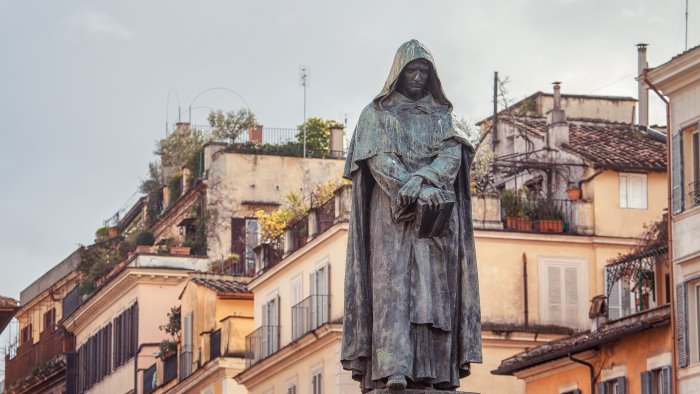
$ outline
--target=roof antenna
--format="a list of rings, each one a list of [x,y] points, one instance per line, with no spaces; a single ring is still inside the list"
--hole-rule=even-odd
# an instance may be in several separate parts
[[[688,0],[686,0],[685,5],[686,6],[685,13],[685,49],[687,52],[688,46],[688,4]]]

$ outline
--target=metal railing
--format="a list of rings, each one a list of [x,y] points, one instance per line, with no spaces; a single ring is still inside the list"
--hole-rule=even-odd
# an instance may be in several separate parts
[[[254,270],[256,273],[260,273],[264,272],[278,263],[282,260],[283,252],[279,249],[282,249],[271,244],[260,244],[254,248],[255,259]]]
[[[158,386],[157,379],[157,368],[155,363],[143,372],[143,386],[142,384],[144,394],[149,394]]]
[[[330,310],[329,295],[311,295],[292,307],[291,309],[292,315],[292,340],[295,340],[303,336],[307,333],[315,329],[328,322]]]
[[[161,383],[162,384],[166,383],[173,379],[177,377],[178,358],[173,355],[165,360],[163,363],[163,379]]]
[[[279,350],[279,339],[280,327],[268,325],[266,326],[261,326],[246,337],[246,348],[245,352],[246,368],[248,368],[254,365],[263,359],[273,354]]]
[[[215,331],[211,334],[209,343],[210,349],[209,348],[210,360],[215,359],[221,356],[221,329]]]
[[[502,198],[501,203],[502,217],[505,223],[505,228],[511,230],[527,232],[542,232],[567,233],[574,232],[574,209],[572,201],[563,199],[549,199],[538,197],[526,198],[508,199]]]
[[[696,181],[688,184],[688,197],[690,208],[700,206],[700,181]]]
[[[318,225],[318,233],[320,234],[326,231],[332,227],[335,221],[335,198],[332,198],[327,201],[316,208]]]
[[[37,343],[25,343],[18,347],[17,352],[13,358],[6,356],[5,361],[5,382],[7,388],[11,387],[18,381],[31,375],[33,370],[60,355],[65,351],[70,350],[66,348],[67,337],[61,329],[49,335],[42,335]]]
[[[279,145],[297,141],[296,135],[299,131],[295,128],[285,128],[263,127],[262,132],[262,144]],[[205,134],[213,134],[214,129],[211,125],[195,124],[191,124],[188,126],[192,129],[200,131]],[[250,130],[243,130],[232,143],[244,143],[251,142],[251,135]],[[178,125],[173,125],[170,132],[174,132],[177,129]],[[179,127],[185,127],[184,124]]]
[[[287,250],[289,254],[299,249],[305,245],[308,241],[309,232],[308,223],[308,216],[302,218],[294,224],[290,226],[290,231],[291,235],[288,240],[289,244]]]

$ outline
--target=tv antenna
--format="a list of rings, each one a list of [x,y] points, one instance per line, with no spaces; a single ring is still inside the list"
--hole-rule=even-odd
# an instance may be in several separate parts
[[[303,129],[303,157],[306,158],[307,127],[306,122],[306,98],[307,96],[306,91],[310,84],[310,69],[308,65],[300,65],[299,70],[299,83],[303,88],[304,93],[303,114],[303,121],[302,125]]]

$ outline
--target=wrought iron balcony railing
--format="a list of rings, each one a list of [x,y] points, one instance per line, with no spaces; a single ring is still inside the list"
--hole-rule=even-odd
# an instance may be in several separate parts
[[[279,339],[280,327],[278,326],[266,325],[258,328],[246,337],[246,348],[245,352],[246,368],[249,368],[265,358],[273,354],[279,350]]]
[[[292,307],[291,309],[292,315],[292,340],[296,340],[311,331],[328,322],[330,309],[329,295],[311,295]]]
[[[700,181],[697,181],[689,183],[688,188],[688,199],[690,207],[689,208],[700,206]]]

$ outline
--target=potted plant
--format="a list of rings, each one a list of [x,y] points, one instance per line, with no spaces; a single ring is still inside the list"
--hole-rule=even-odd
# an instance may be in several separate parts
[[[175,255],[190,255],[191,249],[190,247],[181,245],[179,246],[171,246],[169,249],[170,254]]]
[[[155,239],[154,235],[150,232],[146,230],[140,232],[137,236],[135,241],[137,246],[136,247],[136,253],[152,253],[152,248],[155,243]]]
[[[163,340],[159,345],[159,353],[156,357],[160,358],[163,361],[175,355],[177,351],[178,343],[179,342],[167,340]]]
[[[532,221],[525,213],[524,198],[525,192],[521,189],[514,190],[505,190],[501,196],[501,201],[502,209],[504,210],[506,219],[505,227],[509,229],[520,231],[532,231]]]
[[[568,183],[568,184],[566,192],[569,200],[573,201],[575,200],[579,200],[581,197],[581,190],[578,184],[574,182],[573,182]]]
[[[561,212],[554,202],[546,200],[539,204],[538,204],[535,212],[536,218],[535,223],[535,230],[541,232],[548,232],[559,233],[563,232],[563,216]]]

